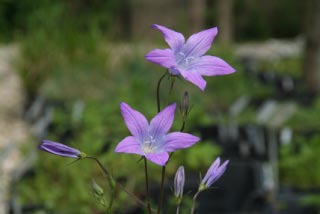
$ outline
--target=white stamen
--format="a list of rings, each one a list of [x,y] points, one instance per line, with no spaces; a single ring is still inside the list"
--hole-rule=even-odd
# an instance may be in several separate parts
[[[148,140],[147,138],[143,143],[142,147],[142,151],[146,154],[149,154],[154,152],[154,147],[155,139],[151,136],[150,135]]]

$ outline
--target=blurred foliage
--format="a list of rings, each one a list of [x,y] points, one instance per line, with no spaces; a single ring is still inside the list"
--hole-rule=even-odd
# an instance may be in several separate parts
[[[16,0],[1,0],[0,5],[0,23],[1,35],[0,39],[9,40],[18,39],[40,31],[44,33],[55,34],[62,30],[74,30],[85,33],[94,29],[111,35],[115,32],[119,31],[116,26],[123,21],[118,16],[119,13],[124,13],[126,9],[126,1],[108,0],[109,1],[99,0],[71,0],[67,1],[61,0],[26,0],[22,1]]]
[[[280,166],[281,180],[287,184],[290,184],[296,187],[305,188],[313,188],[320,187],[320,173],[317,169],[320,165],[320,160],[318,157],[320,150],[320,134],[308,138],[300,136],[294,137],[293,145],[288,146],[284,146],[281,150],[281,158],[282,160]]]
[[[303,31],[304,13],[300,11],[304,9],[304,2],[297,0],[266,1],[262,2],[258,1],[240,0],[233,0],[233,15],[234,37],[236,41],[262,40],[270,38],[288,38],[299,36]],[[206,13],[207,24],[211,26],[215,26],[217,22],[217,13],[218,13],[215,0],[207,0],[208,6]]]
[[[310,194],[302,198],[301,202],[303,205],[316,207],[317,211],[318,214],[320,211],[320,194],[318,194],[310,193]]]
[[[102,0],[71,0],[67,1],[61,0],[26,0],[22,1],[16,0],[1,0],[0,5],[0,40],[7,41],[11,41],[17,38],[25,36],[44,27],[52,32],[58,29],[66,27],[76,29],[82,32],[90,31],[94,28],[98,29],[115,39],[124,38],[128,38],[129,32],[128,28],[130,23],[130,1],[126,0],[110,0],[106,1]],[[265,39],[271,37],[279,37],[283,38],[294,37],[302,33],[303,27],[303,19],[304,13],[300,11],[304,8],[304,2],[297,0],[267,1],[263,2],[243,0],[238,0],[234,2],[234,23],[235,39],[238,41],[257,39]],[[207,1],[206,13],[206,21],[208,26],[216,25],[217,13],[215,4],[215,0]],[[185,17],[177,17],[181,20]]]

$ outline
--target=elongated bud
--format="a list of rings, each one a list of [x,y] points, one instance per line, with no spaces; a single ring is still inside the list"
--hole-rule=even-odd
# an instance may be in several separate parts
[[[225,171],[229,162],[229,160],[227,160],[220,165],[220,158],[218,157],[212,164],[208,170],[205,176],[202,180],[199,186],[198,190],[201,191],[207,189],[224,174]]]
[[[183,195],[183,191],[185,182],[185,176],[184,167],[182,166],[180,166],[177,171],[175,176],[174,183],[174,190],[175,196],[179,199],[181,199]]]
[[[186,91],[183,96],[182,101],[180,105],[180,109],[183,119],[187,119],[186,118],[189,112],[189,95],[187,91]]]
[[[86,157],[87,155],[79,150],[65,145],[60,143],[47,140],[43,140],[41,144],[40,144],[38,148],[41,150],[45,151],[52,154],[65,157],[82,159]]]

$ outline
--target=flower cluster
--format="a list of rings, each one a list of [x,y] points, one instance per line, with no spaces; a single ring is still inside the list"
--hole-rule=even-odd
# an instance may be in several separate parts
[[[133,108],[125,102],[120,102],[120,111],[124,121],[131,135],[124,138],[118,143],[115,149],[115,153],[127,153],[140,155],[145,161],[146,188],[147,204],[134,196],[125,190],[129,195],[135,199],[147,209],[149,214],[152,211],[149,199],[147,161],[148,160],[158,165],[162,166],[162,176],[160,197],[157,213],[160,213],[163,196],[163,188],[165,168],[169,161],[172,153],[178,150],[187,148],[192,146],[200,140],[200,138],[188,133],[183,132],[184,127],[189,113],[189,97],[188,92],[185,92],[180,107],[183,123],[181,130],[174,132],[169,132],[173,124],[176,108],[176,103],[167,106],[161,110],[160,108],[159,89],[162,78],[158,81],[157,94],[157,100],[158,112],[149,122],[143,114]],[[194,84],[204,92],[207,83],[202,76],[212,76],[229,74],[235,72],[233,68],[223,60],[215,56],[203,55],[209,50],[214,39],[218,31],[216,27],[208,29],[192,35],[186,41],[182,34],[160,25],[155,24],[152,27],[160,31],[163,35],[170,48],[166,49],[155,49],[146,54],[145,58],[149,61],[166,68],[171,76],[181,76],[186,80]],[[47,152],[60,156],[79,159],[88,158],[95,160],[106,176],[109,180],[110,187],[113,193],[117,185],[110,174],[97,158],[89,156],[77,149],[55,142],[44,140],[38,148]],[[202,180],[199,185],[198,190],[194,196],[194,202],[190,212],[193,213],[195,208],[195,202],[198,194],[207,189],[222,176],[225,171],[229,161],[227,160],[220,165],[220,158],[218,157],[213,163]],[[174,194],[177,199],[177,214],[183,197],[183,190],[185,182],[185,171],[183,166],[179,166],[174,179]],[[99,197],[99,201],[104,203],[103,196],[103,192],[95,182],[93,186],[96,193]],[[107,213],[111,213],[112,205],[112,201],[108,205]]]

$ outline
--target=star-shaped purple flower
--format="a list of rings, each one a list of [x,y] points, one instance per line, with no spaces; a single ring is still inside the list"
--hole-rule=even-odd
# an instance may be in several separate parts
[[[222,59],[214,56],[204,55],[210,48],[214,38],[218,33],[217,27],[211,28],[192,35],[189,38],[186,42],[184,36],[180,33],[159,25],[154,24],[152,27],[161,31],[166,41],[170,47],[170,49],[155,49],[150,52],[144,57],[149,61],[167,68],[172,75],[181,75],[183,78],[197,86],[203,91],[206,86],[206,82],[202,76],[212,76],[229,74],[235,72],[235,69],[233,68]]]
[[[168,152],[173,152],[176,150],[186,148],[191,146],[197,142],[199,138],[190,134],[179,132],[168,133],[173,123],[176,104],[169,105],[154,117],[149,124],[144,115],[133,109],[126,103],[122,102],[120,105],[121,113],[128,128],[132,135],[125,138],[119,143],[115,149],[115,152],[136,154],[144,156],[150,161],[162,166],[166,165],[169,157]]]

